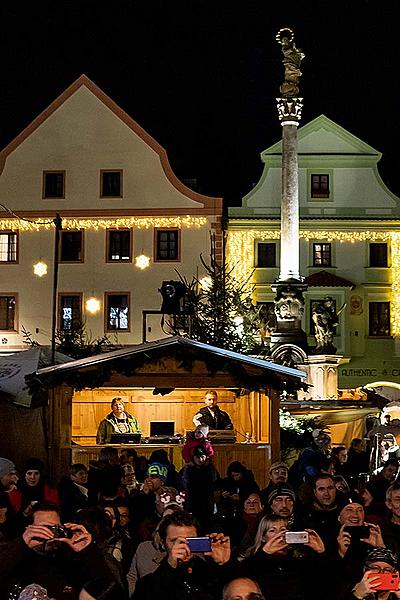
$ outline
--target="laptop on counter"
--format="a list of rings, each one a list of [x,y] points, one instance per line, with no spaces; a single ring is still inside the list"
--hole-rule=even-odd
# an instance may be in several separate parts
[[[157,437],[163,438],[170,437],[174,436],[175,432],[175,421],[150,421],[150,438],[159,438]]]

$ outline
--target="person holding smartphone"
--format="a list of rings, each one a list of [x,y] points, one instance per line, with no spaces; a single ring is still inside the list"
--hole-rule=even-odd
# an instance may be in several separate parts
[[[309,529],[302,532],[288,531],[288,520],[276,514],[270,514],[262,518],[259,525],[254,544],[241,564],[239,570],[239,575],[250,578],[258,583],[264,596],[269,600],[322,600],[321,590],[324,588],[325,580],[328,575],[328,565],[326,559],[324,543],[315,530]]]
[[[362,577],[356,584],[352,583],[347,590],[337,596],[338,600],[364,600],[368,599],[381,600],[393,600],[400,598],[398,561],[398,557],[390,550],[386,548],[373,548],[366,556]]]
[[[229,562],[231,553],[229,538],[221,533],[211,533],[207,538],[209,543],[205,546],[206,538],[198,538],[199,527],[195,518],[190,513],[179,511],[167,516],[160,524],[158,532],[167,554],[155,571],[138,580],[132,600],[138,600],[161,599],[166,600],[206,598],[220,598],[224,584],[234,577]],[[197,538],[193,545],[190,538]]]

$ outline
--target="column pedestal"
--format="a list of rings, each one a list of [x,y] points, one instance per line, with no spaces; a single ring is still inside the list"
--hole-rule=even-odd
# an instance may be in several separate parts
[[[306,352],[308,351],[307,338],[306,334],[301,327],[301,320],[304,313],[304,301],[303,292],[308,288],[301,280],[293,279],[275,282],[271,287],[276,295],[274,300],[275,306],[275,312],[277,323],[275,331],[272,333],[270,345],[272,354],[279,346],[286,344],[297,346]]]
[[[351,359],[338,355],[311,355],[304,360],[304,364],[300,364],[296,367],[308,374],[306,380],[311,386],[307,392],[301,391],[298,392],[298,400],[334,400],[338,398],[338,366],[349,363]]]

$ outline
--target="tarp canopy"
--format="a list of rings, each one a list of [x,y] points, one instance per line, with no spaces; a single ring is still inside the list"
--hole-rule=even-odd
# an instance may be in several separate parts
[[[51,364],[51,351],[50,347],[44,346],[37,346],[30,349],[18,352],[5,356],[0,356],[0,401],[6,401],[20,406],[31,407],[32,403],[32,399],[25,381],[25,376]],[[60,364],[73,361],[72,357],[56,352],[55,357],[56,364]]]

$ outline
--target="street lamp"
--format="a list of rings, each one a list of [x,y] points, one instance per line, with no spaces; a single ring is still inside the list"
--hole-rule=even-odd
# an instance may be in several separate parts
[[[52,311],[51,343],[51,365],[55,365],[55,343],[56,331],[57,309],[57,296],[58,278],[59,256],[60,236],[60,232],[62,228],[62,220],[59,213],[57,213],[53,221],[55,228],[54,255],[53,282]]]

